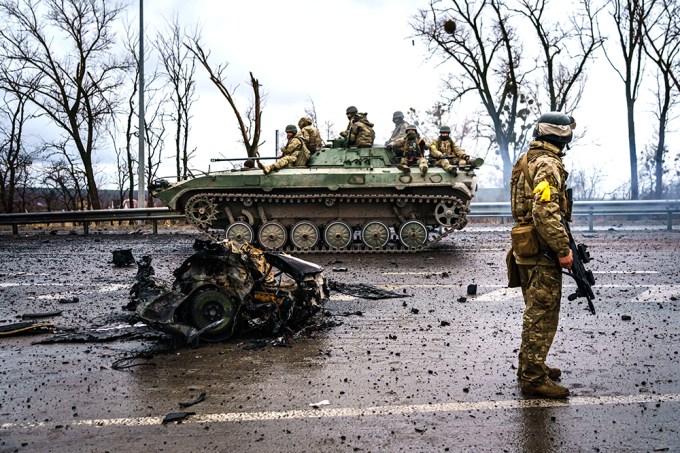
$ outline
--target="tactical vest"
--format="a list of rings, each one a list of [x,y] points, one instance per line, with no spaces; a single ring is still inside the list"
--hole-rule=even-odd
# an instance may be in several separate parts
[[[425,141],[421,138],[417,138],[413,141],[405,140],[403,147],[403,156],[407,158],[417,158],[424,157]]]
[[[511,205],[512,215],[516,223],[521,224],[528,224],[533,223],[532,213],[534,204],[533,183],[535,174],[532,175],[528,164],[543,155],[554,156],[554,154],[544,149],[531,149],[523,154],[522,154],[514,166],[512,171],[510,183],[511,193]],[[563,180],[563,187],[559,188],[559,200],[560,210],[566,219],[571,219],[566,194],[566,178],[567,174],[564,170],[561,176]]]
[[[452,153],[452,147],[453,141],[449,136],[447,139],[443,140],[441,138],[437,138],[435,144],[436,142],[436,149],[446,155],[451,155]]]

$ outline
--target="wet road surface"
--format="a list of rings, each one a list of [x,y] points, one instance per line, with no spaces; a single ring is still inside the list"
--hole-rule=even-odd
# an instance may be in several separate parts
[[[562,383],[573,391],[568,401],[526,400],[519,392],[515,370],[523,303],[519,291],[505,288],[505,252],[508,246],[508,230],[471,226],[426,253],[403,255],[306,255],[301,257],[324,265],[326,278],[345,283],[365,283],[404,294],[402,298],[367,300],[334,292],[325,307],[335,325],[285,347],[253,348],[251,339],[172,350],[165,341],[152,338],[93,343],[33,345],[48,334],[0,338],[0,451],[254,451],[680,451],[680,302],[680,232],[660,230],[576,232],[576,240],[588,244],[594,259],[588,266],[596,274],[596,317],[588,313],[583,302],[565,300],[575,284],[566,279],[560,326],[548,363],[563,369]],[[119,327],[136,267],[116,268],[110,262],[113,249],[130,248],[135,258],[151,254],[157,275],[165,278],[192,253],[193,234],[178,233],[155,236],[108,234],[84,236],[32,234],[26,237],[0,236],[0,324],[16,322],[21,314],[62,310],[62,316],[46,319],[61,327]],[[181,411],[196,412],[181,423],[160,423],[166,414]],[[117,360],[144,354],[132,368],[113,369]],[[182,410],[178,403],[192,400],[204,391],[207,396],[203,402]],[[477,284],[477,295],[466,295],[468,284]],[[78,303],[62,304],[58,299],[77,297]],[[326,399],[331,404],[309,407]]]

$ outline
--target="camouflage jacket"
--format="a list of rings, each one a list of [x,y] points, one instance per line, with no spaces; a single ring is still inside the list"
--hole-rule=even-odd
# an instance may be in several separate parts
[[[375,135],[373,128],[374,124],[367,119],[365,113],[357,113],[353,119],[349,123],[346,131],[342,132],[340,136],[347,137],[349,146],[364,147],[371,147],[374,141]]]
[[[407,122],[403,121],[400,123],[395,125],[395,127],[389,139],[385,144],[386,146],[395,141],[399,139],[404,137],[406,134],[406,129],[409,125]]]
[[[522,167],[524,153],[518,160],[513,169],[513,176],[511,180],[511,204],[513,216],[516,224],[533,224],[537,233],[540,248],[539,255],[523,258],[515,255],[518,264],[534,264],[555,265],[555,261],[542,254],[549,249],[556,252],[558,257],[566,257],[569,253],[569,240],[564,227],[561,222],[562,217],[568,219],[571,214],[567,212],[566,187],[566,182],[568,174],[564,168],[562,160],[563,153],[560,149],[548,142],[540,140],[535,140],[530,143],[530,147],[526,154],[527,158],[526,173]],[[549,198],[546,202],[541,200],[542,192],[534,194],[532,190],[544,181],[549,184]],[[525,179],[528,173],[530,180]]]
[[[297,134],[289,139],[286,145],[281,148],[282,153],[286,156],[294,155],[298,156],[295,165],[296,166],[304,166],[309,158],[310,153],[303,141],[300,131]]]
[[[425,157],[425,151],[431,146],[426,137],[418,137],[414,140],[408,140],[406,136],[405,136],[389,144],[396,152],[399,157],[416,158]]]
[[[439,137],[434,140],[430,148],[430,155],[435,158],[441,158],[445,156],[450,156],[459,159],[469,160],[469,157],[462,148],[461,148],[449,137],[443,140]]]
[[[323,141],[321,138],[319,130],[315,127],[311,125],[307,125],[302,128],[299,132],[301,138],[304,142],[311,154],[319,150],[323,147]]]

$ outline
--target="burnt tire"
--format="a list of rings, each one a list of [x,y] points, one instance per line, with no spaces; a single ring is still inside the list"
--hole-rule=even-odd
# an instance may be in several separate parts
[[[218,290],[213,287],[197,290],[191,298],[189,309],[189,318],[192,326],[198,330],[200,330],[221,319],[224,319],[222,323],[200,335],[199,339],[209,342],[217,342],[226,340],[232,337],[234,321],[237,309],[237,300]]]

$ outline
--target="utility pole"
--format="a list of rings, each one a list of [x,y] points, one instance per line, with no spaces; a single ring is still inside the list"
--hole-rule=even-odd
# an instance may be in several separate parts
[[[139,127],[138,132],[139,144],[139,148],[138,152],[139,156],[138,169],[139,169],[138,180],[138,208],[145,208],[145,167],[144,136],[145,132],[144,121],[145,110],[144,101],[144,51],[143,4],[143,0],[140,0],[140,6],[139,41]]]

